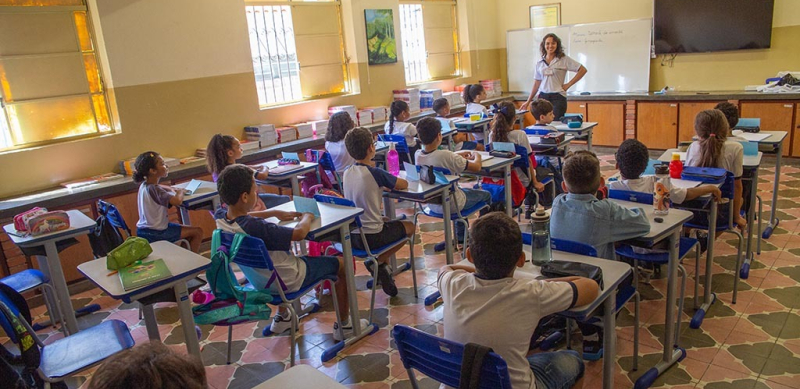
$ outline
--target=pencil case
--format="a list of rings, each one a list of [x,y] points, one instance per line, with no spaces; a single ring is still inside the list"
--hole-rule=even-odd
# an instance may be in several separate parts
[[[27,230],[34,236],[67,229],[70,227],[70,222],[68,214],[64,211],[51,211],[49,212],[41,213],[29,219],[26,224]]]
[[[27,231],[27,221],[36,216],[47,212],[47,208],[34,207],[34,208],[16,215],[15,215],[13,219],[15,230],[22,232]]]
[[[728,172],[724,169],[720,168],[700,167],[691,167],[685,166],[680,177],[685,180],[698,181],[710,184],[720,184],[724,182]]]

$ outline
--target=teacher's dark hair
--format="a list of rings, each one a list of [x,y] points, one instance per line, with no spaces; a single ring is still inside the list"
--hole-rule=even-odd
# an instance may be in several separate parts
[[[565,55],[562,44],[561,40],[558,36],[553,33],[549,33],[545,35],[540,44],[540,52],[543,59],[546,55],[545,43],[548,38],[553,38],[557,45],[556,51],[555,53],[557,58],[561,58]]]

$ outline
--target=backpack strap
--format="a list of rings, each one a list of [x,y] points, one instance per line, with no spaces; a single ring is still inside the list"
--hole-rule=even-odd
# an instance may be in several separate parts
[[[467,343],[464,347],[464,351],[462,359],[462,364],[460,374],[459,389],[477,389],[479,386],[483,362],[488,353],[493,351],[491,348],[473,343]]]

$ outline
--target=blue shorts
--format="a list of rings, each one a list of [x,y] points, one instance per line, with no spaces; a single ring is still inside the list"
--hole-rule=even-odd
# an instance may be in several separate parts
[[[151,243],[158,241],[164,241],[175,242],[181,239],[182,225],[175,223],[169,223],[166,229],[162,230],[158,230],[147,228],[137,228],[137,236],[145,239]]]
[[[531,355],[527,358],[535,377],[536,385],[536,389],[565,389],[572,388],[577,381],[583,377],[585,366],[577,351],[571,350],[562,350],[555,352],[548,352]]]
[[[306,273],[300,289],[303,289],[318,282],[320,280],[330,275],[336,276],[338,274],[339,266],[339,261],[337,257],[327,256],[301,256],[300,259],[306,263]]]

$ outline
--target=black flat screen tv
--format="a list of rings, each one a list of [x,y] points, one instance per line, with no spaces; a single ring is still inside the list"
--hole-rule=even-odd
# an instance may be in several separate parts
[[[773,15],[774,0],[654,0],[654,37],[656,54],[706,52],[751,49],[764,49],[770,47]]]

